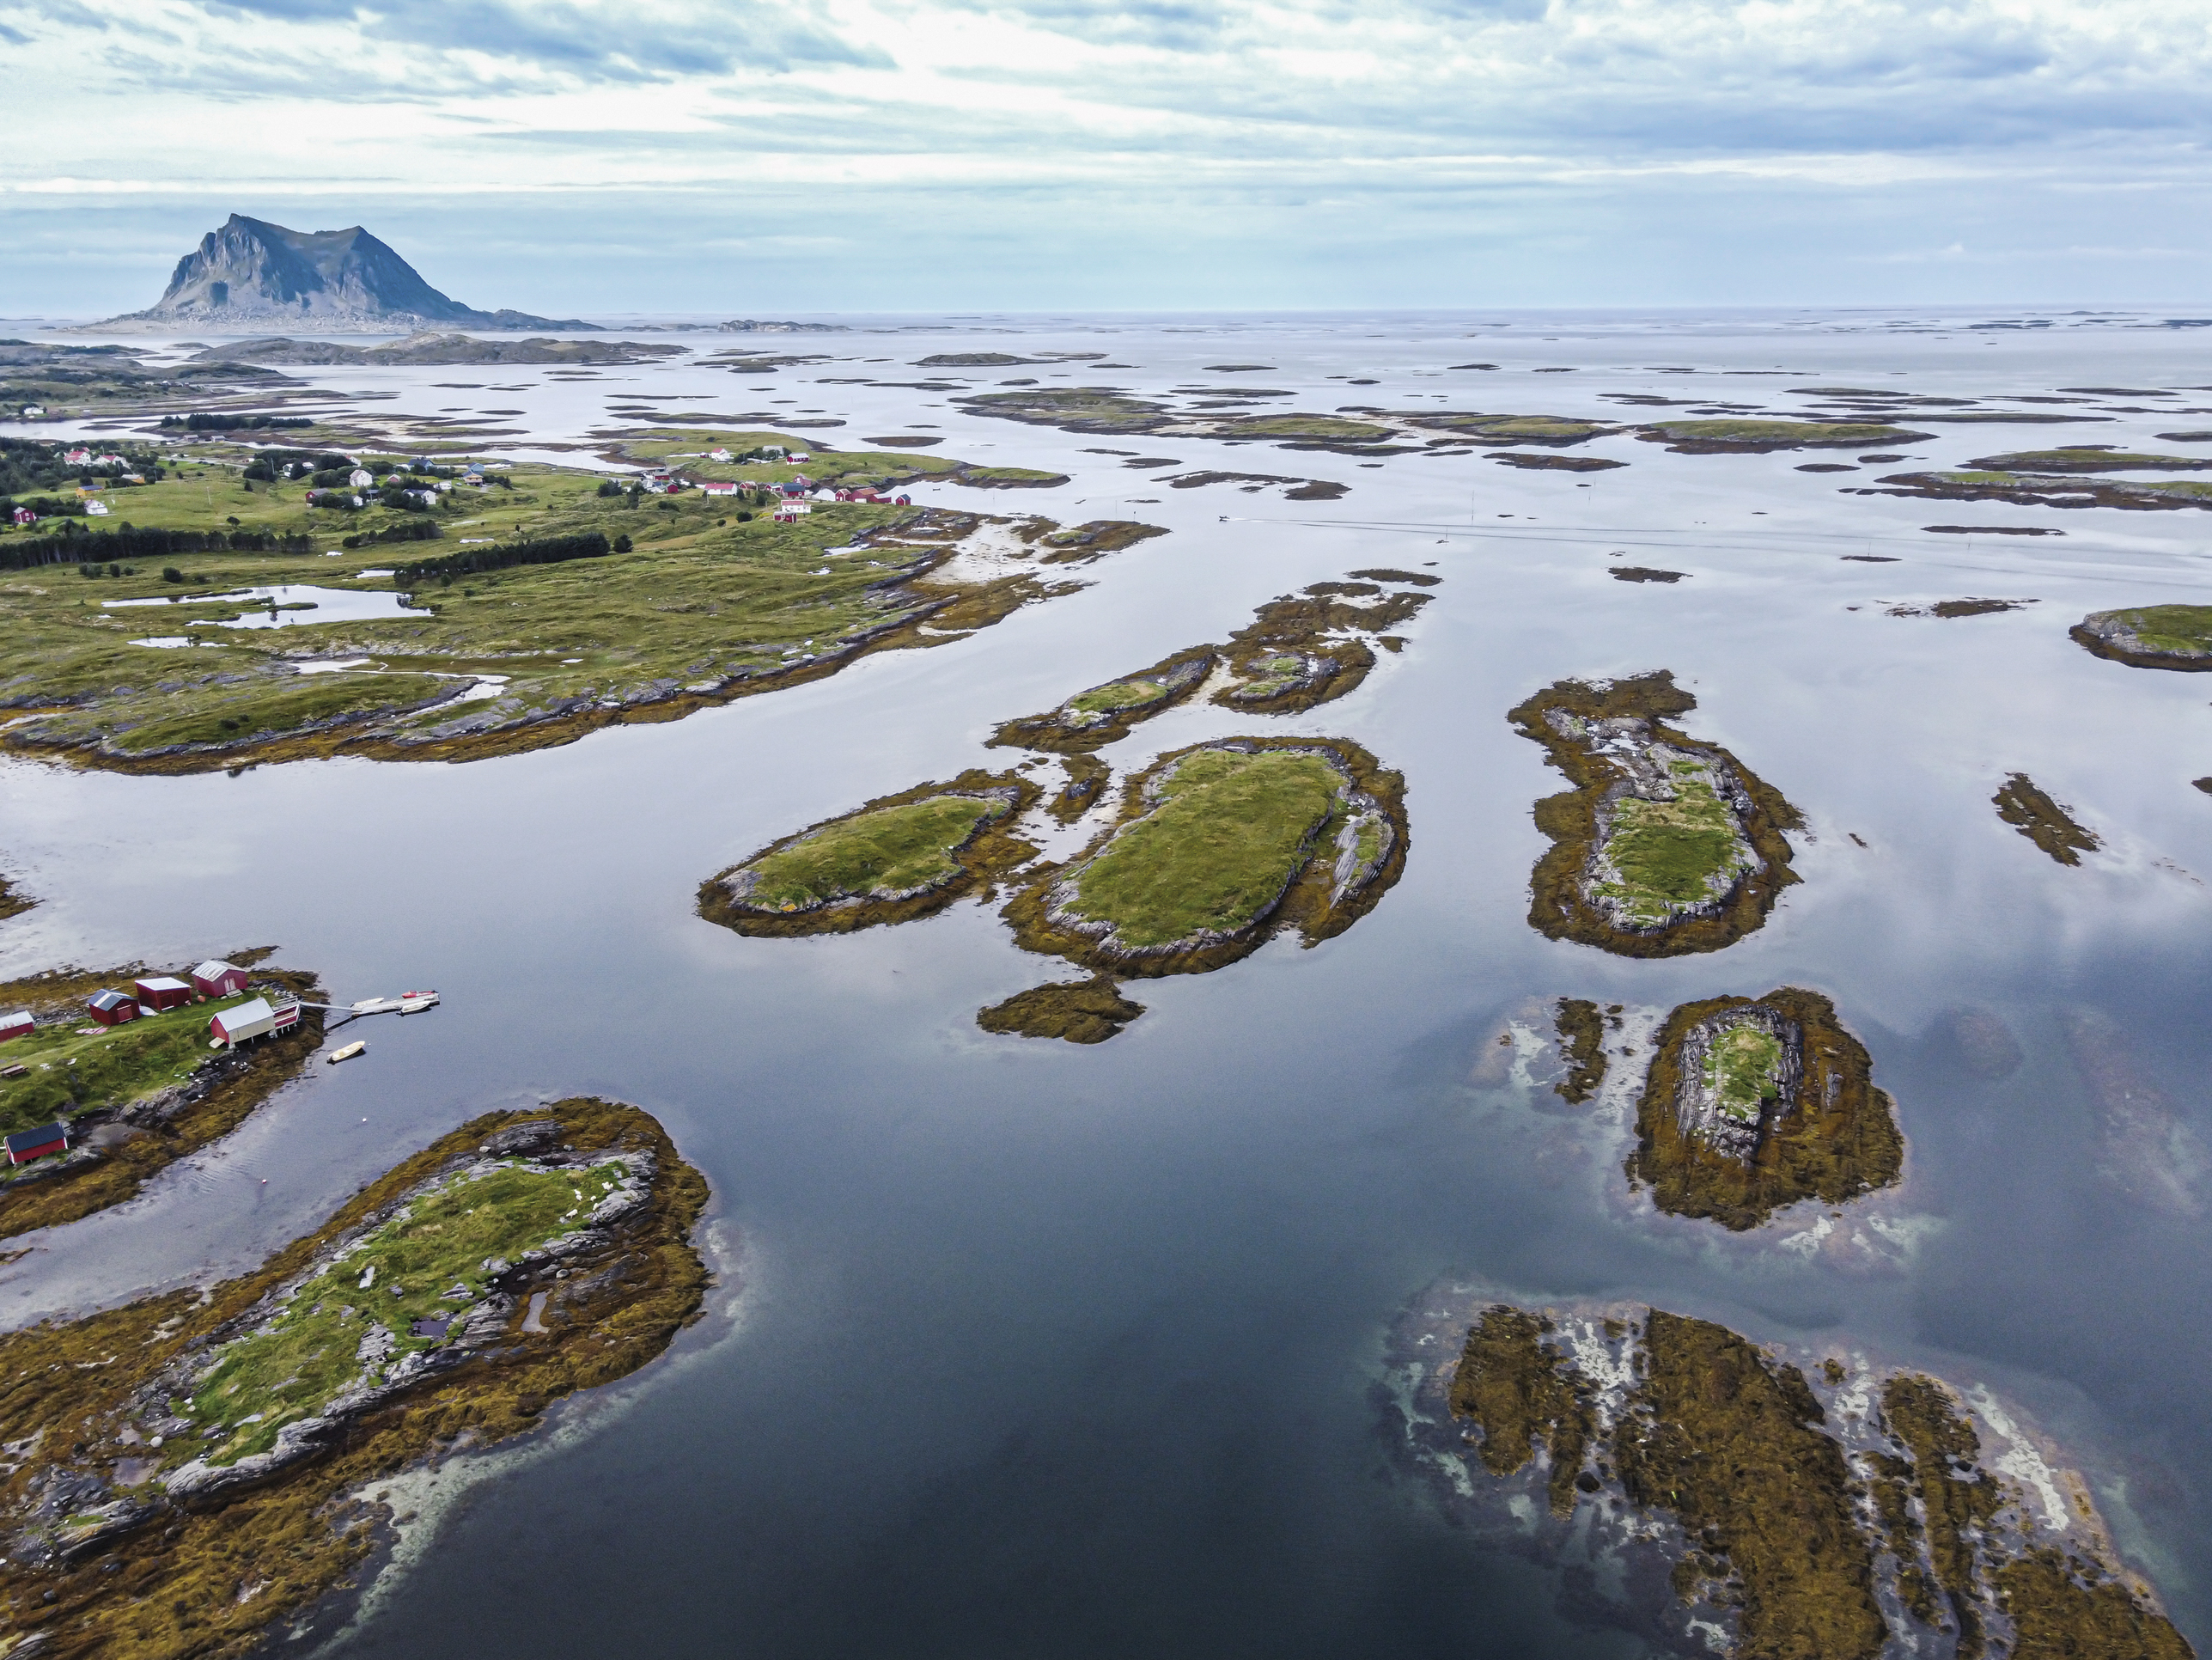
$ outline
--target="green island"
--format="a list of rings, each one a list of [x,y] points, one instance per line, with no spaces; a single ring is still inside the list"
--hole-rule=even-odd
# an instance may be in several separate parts
[[[955,400],[971,413],[1085,434],[1161,436],[1307,441],[1325,444],[1377,442],[1391,436],[1388,428],[1339,416],[1290,412],[1238,415],[1206,414],[1196,410],[1178,412],[1159,402],[1110,388],[1088,387],[1061,388],[1028,388],[967,394]]]
[[[1149,667],[1080,692],[1053,710],[1002,723],[988,743],[993,747],[1009,746],[1071,754],[1087,753],[1127,736],[1134,725],[1184,701],[1202,686],[1216,664],[1218,648],[1209,645],[1185,649]]]
[[[2212,457],[2127,452],[2100,446],[2069,446],[2051,449],[2016,452],[1970,460],[1964,466],[1971,470],[2017,473],[2098,473],[2118,471],[2180,471],[2212,469]]]
[[[86,998],[104,989],[129,992],[136,978],[170,972],[133,964],[96,973],[70,967],[0,983],[0,1015],[26,1010],[37,1022],[29,1034],[0,1044],[0,1132],[11,1134],[58,1121],[67,1130],[70,1150],[11,1168],[0,1164],[0,1239],[65,1224],[131,1199],[159,1170],[228,1133],[301,1071],[322,1041],[323,1014],[303,1007],[296,1026],[234,1048],[210,1052],[208,1022],[211,1015],[259,997],[318,998],[321,989],[311,971],[259,969],[242,994],[192,1002],[110,1027],[88,1023]],[[227,961],[250,968],[273,953],[267,948],[233,954]]]
[[[1570,1104],[1581,1105],[1592,1098],[1602,1084],[1609,1065],[1604,1045],[1608,1014],[1614,1017],[1611,1024],[1619,1026],[1620,1004],[1601,1012],[1596,1002],[1563,997],[1555,1005],[1555,1026],[1561,1054],[1568,1067],[1567,1075],[1555,1084],[1555,1091]]]
[[[1163,532],[1118,520],[1076,526],[860,501],[828,504],[785,524],[759,510],[767,482],[746,497],[643,494],[589,473],[527,465],[484,473],[480,485],[435,466],[388,466],[361,509],[328,507],[326,456],[214,445],[166,455],[162,478],[113,488],[107,521],[70,516],[0,532],[0,619],[14,648],[0,678],[8,748],[79,765],[137,772],[186,772],[344,752],[387,760],[463,760],[568,742],[610,723],[677,719],[700,708],[825,677],[871,651],[941,645],[1083,584],[1061,571]]]
[[[1106,973],[1134,977],[1210,971],[1246,956],[1276,932],[1295,926],[1310,946],[1344,931],[1374,905],[1402,872],[1406,843],[1402,781],[1356,746],[1340,740],[1236,738],[1212,741],[1167,754],[1124,784],[1119,818],[1067,864],[1043,870],[1004,909],[1022,946]]]
[[[1117,1034],[1144,1012],[1144,1006],[1124,996],[1113,977],[1101,974],[1086,981],[1058,982],[1023,991],[1003,1002],[978,1011],[976,1022],[983,1030],[996,1034],[1053,1038],[1085,1045],[1100,1043]]]
[[[1831,1000],[1814,992],[1784,986],[1756,999],[1728,995],[1685,1004],[1672,1011],[1658,1035],[1636,1112],[1636,1144],[1626,1163],[1630,1182],[1649,1187],[1656,1208],[1668,1214],[1712,1220],[1734,1232],[1756,1228],[1786,1206],[1810,1199],[1837,1205],[1896,1183],[1902,1171],[1904,1144],[1892,1096],[1873,1085],[1868,1052],[1840,1022]]]
[[[1926,441],[1934,435],[1882,423],[1721,418],[1667,420],[1636,428],[1636,436],[1643,441],[1661,443],[1681,454],[1764,453],[1801,449],[1856,449]]]
[[[749,937],[783,937],[844,932],[927,917],[1036,856],[1037,849],[1012,833],[1012,825],[1041,797],[1041,788],[1017,772],[993,773],[971,769],[949,782],[921,784],[789,836],[709,879],[698,890],[699,915]]]
[[[2194,1651],[2163,1613],[2148,1583],[2122,1563],[2080,1477],[2051,1468],[2005,1407],[1982,1412],[1943,1381],[1899,1368],[1757,1346],[1725,1326],[1654,1308],[1587,1304],[1539,1309],[1497,1301],[1468,1309],[1458,1288],[1442,1287],[1393,1330],[1388,1358],[1417,1382],[1394,1408],[1398,1462],[1464,1529],[1557,1566],[1600,1549],[1624,1559],[1605,1589],[1585,1573],[1575,1602],[1583,1616],[1640,1633],[1668,1651],[1731,1653],[1744,1660],[1873,1660],[1896,1651],[2032,1660],[2186,1660]]]
[[[2099,851],[2102,844],[2096,835],[2075,821],[2063,807],[2023,773],[2012,773],[1991,799],[2001,818],[2059,864],[2078,867],[2081,853]]]
[[[2069,631],[2071,638],[2093,654],[2134,667],[2191,671],[2212,670],[2212,606],[2167,604],[2091,613]]]
[[[1550,937],[1570,939],[1630,956],[1654,957],[1720,949],[1762,925],[1782,888],[1796,880],[1784,832],[1803,823],[1796,809],[1722,748],[1693,740],[1661,723],[1696,707],[1696,699],[1662,671],[1609,682],[1560,681],[1529,698],[1507,717],[1523,735],[1539,743],[1576,788],[1535,804],[1535,824],[1553,843],[1533,871],[1531,925]]]
[[[0,1474],[0,1523],[7,1540],[0,1605],[17,1636],[49,1657],[234,1655],[253,1651],[268,1627],[369,1569],[392,1515],[374,1486],[462,1448],[487,1448],[535,1428],[552,1401],[619,1380],[657,1357],[699,1311],[710,1276],[691,1240],[709,1190],[652,1118],[631,1107],[583,1098],[477,1118],[397,1167],[254,1272],[207,1290],[185,1288],[82,1319],[53,1321],[0,1337],[0,1407],[15,1439]]]
[[[38,902],[9,878],[0,875],[0,919],[4,919],[33,908]]]
[[[2212,507],[2212,479],[2127,479],[2077,473],[2040,473],[1990,469],[1910,472],[1881,476],[1876,488],[1863,489],[1860,493],[1960,501],[1988,500],[2067,509],[2104,506],[2134,510],[2169,510],[2189,507]]]

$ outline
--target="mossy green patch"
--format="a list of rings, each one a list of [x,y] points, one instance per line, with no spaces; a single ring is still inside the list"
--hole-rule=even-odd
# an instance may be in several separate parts
[[[1782,1058],[1782,1046],[1770,1033],[1752,1025],[1729,1028],[1709,1049],[1706,1064],[1706,1082],[1718,1096],[1722,1113],[1740,1121],[1757,1123],[1768,1103],[1778,1098],[1781,1087],[1778,1077]]]
[[[1627,915],[1641,924],[1661,925],[1681,910],[1723,894],[1738,876],[1752,868],[1734,813],[1715,793],[1703,767],[1695,762],[1673,763],[1674,796],[1670,800],[1624,796],[1612,806],[1610,829],[1600,845],[1600,857],[1618,873],[1618,880],[1595,883],[1596,891],[1618,901]]]

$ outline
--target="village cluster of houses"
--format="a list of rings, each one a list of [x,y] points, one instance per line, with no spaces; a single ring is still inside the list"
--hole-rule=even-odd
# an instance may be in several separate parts
[[[119,483],[140,485],[147,482],[143,475],[125,470],[131,465],[125,456],[111,453],[100,454],[81,447],[65,451],[62,458],[64,464],[85,471],[98,470],[116,472]],[[97,496],[101,485],[79,485],[76,493],[84,501],[84,512],[92,516],[108,516],[110,507]],[[11,522],[18,527],[32,526],[39,522],[39,516],[29,508],[18,505],[12,510]]]
[[[198,964],[182,978],[158,975],[136,980],[128,992],[103,988],[87,999],[86,1014],[96,1026],[110,1028],[187,1007],[194,1002],[241,996],[248,987],[247,970],[215,958]],[[255,997],[215,1012],[209,1021],[210,1047],[234,1050],[242,1043],[296,1028],[302,1007],[296,999]],[[58,1121],[4,1137],[4,1147],[9,1164],[15,1166],[68,1150],[68,1128]],[[36,1026],[29,1010],[0,1015],[0,1043],[31,1034]]]
[[[835,488],[815,483],[801,473],[788,481],[708,481],[696,485],[671,467],[649,468],[641,478],[640,487],[646,494],[673,494],[695,486],[704,497],[734,498],[757,489],[765,489],[779,497],[773,520],[778,523],[794,522],[812,511],[814,505],[844,503],[911,505],[911,497],[904,493],[891,496],[874,487]],[[812,460],[806,452],[785,452],[778,447],[769,446],[740,458],[724,449],[709,452],[708,459],[721,463],[759,458],[801,463]]]

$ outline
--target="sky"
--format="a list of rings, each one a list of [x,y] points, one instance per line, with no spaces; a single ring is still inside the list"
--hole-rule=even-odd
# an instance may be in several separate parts
[[[2212,6],[2201,0],[1140,0],[1118,7],[1064,0],[82,0],[0,1],[0,317],[94,315],[152,304],[180,255],[234,211],[306,230],[367,225],[455,298],[556,314],[658,312],[752,316],[871,312],[2098,303],[2212,306]]]

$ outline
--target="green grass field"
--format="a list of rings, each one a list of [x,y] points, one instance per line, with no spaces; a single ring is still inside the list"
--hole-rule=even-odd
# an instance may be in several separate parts
[[[1845,423],[1726,418],[1661,421],[1644,428],[1645,432],[1674,442],[1784,447],[1801,445],[1839,446],[1871,445],[1905,441],[1921,436],[1898,426],[1878,423]]]
[[[454,1182],[412,1203],[404,1212],[375,1230],[341,1261],[303,1283],[264,1327],[220,1348],[190,1401],[188,1414],[203,1430],[221,1429],[206,1456],[221,1466],[272,1447],[283,1424],[313,1415],[363,1375],[358,1349],[374,1325],[393,1333],[394,1344],[373,1382],[407,1352],[432,1346],[440,1340],[411,1334],[412,1321],[454,1313],[484,1293],[486,1260],[515,1258],[576,1228],[628,1172],[618,1163],[568,1172],[508,1167]]]
[[[1745,867],[1738,827],[1730,809],[1715,794],[1702,767],[1692,762],[1672,762],[1676,795],[1671,802],[1626,796],[1617,803],[1602,853],[1621,880],[1597,885],[1598,893],[1623,903],[1630,918],[1638,923],[1656,924],[1717,894]]]
[[[1767,1102],[1778,1096],[1782,1049],[1778,1039],[1759,1026],[1746,1023],[1728,1027],[1710,1044],[1704,1063],[1704,1083],[1714,1091],[1722,1114],[1740,1123],[1756,1124]]]
[[[20,1077],[0,1078],[0,1133],[11,1133],[95,1107],[124,1106],[186,1078],[209,1057],[207,1021],[214,1013],[250,999],[239,997],[192,1004],[110,1028],[94,1028],[88,1016],[38,1027],[31,1034],[0,1045],[0,1067],[21,1065],[28,1070]],[[129,994],[130,980],[114,981],[113,988]]]
[[[952,855],[982,824],[1003,816],[1009,809],[1002,801],[966,795],[943,795],[868,812],[831,824],[790,845],[756,860],[748,867],[758,878],[745,902],[756,906],[795,909],[873,892],[899,892],[936,885],[959,870]]]
[[[1325,759],[1311,754],[1203,749],[1185,757],[1162,784],[1161,804],[1123,828],[1076,876],[1075,914],[1111,924],[1120,943],[1144,949],[1191,937],[1204,929],[1233,934],[1258,920],[1275,904],[1295,870],[1310,854],[1311,839],[1333,814],[1344,778]]]

